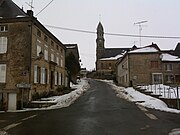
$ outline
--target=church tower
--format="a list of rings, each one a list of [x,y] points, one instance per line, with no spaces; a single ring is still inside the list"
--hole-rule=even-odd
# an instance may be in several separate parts
[[[98,59],[102,58],[105,48],[104,45],[105,40],[104,37],[104,30],[102,25],[100,21],[97,27],[97,32],[96,47],[96,61],[97,63]]]

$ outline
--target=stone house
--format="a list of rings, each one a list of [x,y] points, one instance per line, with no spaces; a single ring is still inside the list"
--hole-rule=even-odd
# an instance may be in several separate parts
[[[0,64],[0,110],[16,110],[18,105],[31,101],[34,94],[39,93],[54,91],[59,87],[63,87],[67,85],[67,74],[65,68],[65,48],[61,41],[60,41],[49,31],[33,16],[33,12],[29,9],[26,13],[16,5],[13,1],[9,0],[0,0]]]
[[[180,68],[180,59],[176,56],[171,55],[173,54],[163,53],[156,44],[153,44],[148,46],[129,51],[117,62],[117,76],[116,76],[118,84],[126,87],[136,85],[158,84],[170,84],[174,83],[179,82]]]
[[[96,46],[96,73],[98,78],[109,79],[113,79],[113,78],[115,74],[115,65],[117,61],[118,58],[126,51],[130,49],[131,48],[105,48],[104,30],[104,29],[101,22],[100,21],[97,27],[97,31]]]

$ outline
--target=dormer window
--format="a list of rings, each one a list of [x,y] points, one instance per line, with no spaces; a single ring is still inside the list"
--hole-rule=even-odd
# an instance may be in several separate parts
[[[0,32],[7,32],[8,30],[8,25],[0,25]]]

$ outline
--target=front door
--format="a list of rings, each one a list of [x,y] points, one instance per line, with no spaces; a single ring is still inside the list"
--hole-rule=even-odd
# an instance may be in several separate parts
[[[54,81],[54,73],[55,72],[51,71],[50,82],[51,89],[53,89]]]
[[[15,93],[9,93],[8,96],[8,110],[11,110],[12,111],[16,110],[17,104],[17,94]]]
[[[4,110],[3,109],[3,95],[4,94],[0,93],[0,111]]]

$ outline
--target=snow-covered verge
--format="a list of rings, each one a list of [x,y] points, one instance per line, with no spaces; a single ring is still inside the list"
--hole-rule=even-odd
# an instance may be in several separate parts
[[[120,87],[116,85],[111,81],[104,80],[102,81],[106,82],[112,86],[112,87],[115,91],[117,96],[121,98],[125,99],[129,101],[134,102],[139,105],[141,105],[145,107],[158,110],[163,111],[175,113],[180,113],[180,110],[169,108],[168,107],[164,102],[158,99],[144,94],[139,92],[140,91],[137,91],[131,87],[128,88]]]
[[[56,104],[49,107],[39,108],[25,108],[22,110],[18,110],[14,112],[18,112],[32,111],[37,110],[46,110],[57,109],[70,106],[70,105],[74,103],[75,99],[76,100],[88,90],[90,86],[89,85],[88,80],[82,79],[81,80],[77,85],[71,85],[71,88],[74,89],[76,89],[70,93],[64,95],[51,97],[49,98],[43,98],[43,100],[41,101],[33,101],[35,104],[35,102],[38,103],[51,103]]]
[[[52,97],[48,99],[52,100],[58,104],[48,107],[48,109],[54,109],[58,108],[67,107],[71,105],[76,100],[86,91],[89,89],[89,85],[87,81],[88,80],[83,80],[82,78],[81,83],[80,81],[78,85],[73,85],[70,87],[77,89],[71,92],[71,93],[60,96]]]

